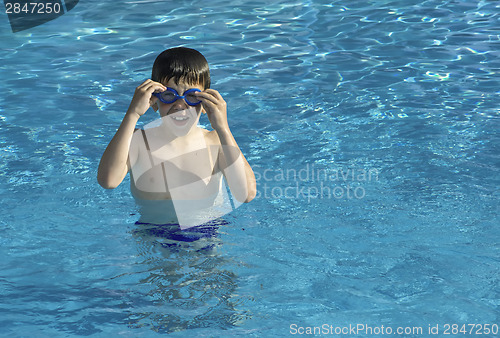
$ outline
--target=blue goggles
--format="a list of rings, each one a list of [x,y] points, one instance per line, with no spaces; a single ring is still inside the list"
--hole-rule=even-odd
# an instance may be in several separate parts
[[[200,90],[195,88],[189,89],[185,91],[183,95],[179,95],[177,91],[173,88],[167,87],[165,91],[160,93],[153,93],[153,95],[157,97],[161,102],[168,104],[172,103],[179,99],[184,99],[187,104],[191,106],[196,106],[202,102],[195,96],[194,92],[201,92]]]

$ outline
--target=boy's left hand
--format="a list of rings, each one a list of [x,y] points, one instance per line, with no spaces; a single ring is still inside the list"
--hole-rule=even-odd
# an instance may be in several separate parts
[[[202,92],[196,92],[196,96],[202,101],[202,105],[208,117],[211,124],[212,128],[216,130],[220,130],[228,127],[227,116],[227,105],[219,92],[213,89],[208,89]]]

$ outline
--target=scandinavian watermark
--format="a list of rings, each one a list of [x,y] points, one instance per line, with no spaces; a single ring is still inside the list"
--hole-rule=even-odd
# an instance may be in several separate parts
[[[313,164],[307,164],[300,169],[292,168],[269,168],[263,169],[258,166],[254,166],[254,171],[258,187],[257,198],[274,199],[306,199],[309,204],[311,200],[322,199],[362,199],[366,197],[366,186],[369,182],[378,181],[380,172],[377,168],[360,168],[348,167],[326,168],[318,168]]]

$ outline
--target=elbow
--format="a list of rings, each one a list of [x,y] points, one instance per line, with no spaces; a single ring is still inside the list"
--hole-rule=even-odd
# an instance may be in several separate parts
[[[105,167],[99,166],[97,173],[97,181],[100,186],[106,189],[114,189],[120,185],[124,178],[126,174],[126,172],[122,175],[117,174],[116,170],[111,170]]]
[[[119,184],[120,183],[113,182],[111,179],[107,177],[103,177],[103,176],[98,174],[97,179],[98,183],[102,188],[107,189],[115,189]]]
[[[253,200],[256,196],[257,191],[255,187],[251,188],[253,189],[249,189],[247,196],[247,198],[242,202],[247,203],[248,203]]]
[[[247,178],[247,190],[246,199],[242,202],[246,203],[248,203],[251,201],[256,197],[257,193],[257,181],[256,183],[255,177],[252,170],[252,173],[251,178]]]
[[[248,203],[254,199],[256,195],[256,190],[254,189],[242,189],[238,190],[238,189],[235,191],[230,189],[232,195],[234,199],[238,201],[240,203]]]
[[[104,181],[100,181],[98,180],[99,185],[103,188],[106,189],[114,189],[118,186],[117,184],[113,184],[109,182]]]
[[[115,189],[118,185],[109,184],[103,183],[99,183],[102,188],[107,189]]]

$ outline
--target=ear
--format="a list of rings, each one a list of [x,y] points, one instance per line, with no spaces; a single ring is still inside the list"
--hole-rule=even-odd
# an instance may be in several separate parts
[[[158,107],[158,100],[157,98],[151,106],[155,112],[158,112],[159,108]]]

